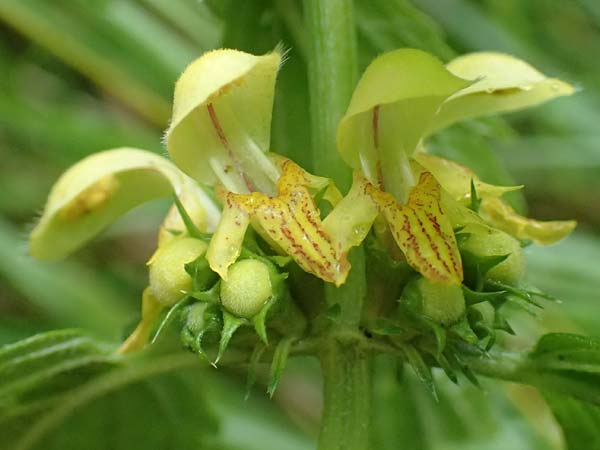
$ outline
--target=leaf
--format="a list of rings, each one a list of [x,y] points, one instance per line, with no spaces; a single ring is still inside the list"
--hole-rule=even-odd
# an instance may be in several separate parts
[[[395,374],[394,368],[387,359],[380,357],[376,367],[374,389],[374,447],[378,450],[416,449],[423,450],[456,449],[481,450],[529,449],[546,450],[554,448],[546,443],[547,427],[542,433],[525,420],[499,383],[486,383],[482,389],[463,383],[456,385],[449,380],[438,370],[434,371],[434,378],[438,395],[437,401],[420,387],[420,380],[409,371],[403,372],[400,381]]]
[[[138,112],[143,117],[158,126],[165,126],[168,117],[169,105],[165,95],[161,95],[170,80],[169,71],[165,73],[160,66],[161,57],[149,56],[142,46],[134,44],[130,36],[101,15],[102,9],[77,6],[76,2],[62,4],[60,8],[42,1],[5,0],[0,6],[0,18],[35,42],[49,49],[51,53]]]
[[[528,281],[533,285],[552,293],[563,301],[556,317],[566,316],[571,319],[588,334],[600,338],[600,316],[597,309],[598,289],[598,269],[597,265],[600,260],[600,242],[595,235],[578,232],[555,245],[545,248],[532,246],[527,250]]]
[[[600,448],[600,407],[596,405],[592,405],[565,395],[558,394],[550,391],[542,391],[543,395],[553,412],[561,427],[567,446],[568,450],[584,450]]]
[[[590,373],[600,375],[600,339],[596,339],[578,335],[563,333],[553,333],[542,336],[530,357],[536,365],[540,365],[549,370],[564,370]]]
[[[527,354],[494,353],[484,356],[462,352],[462,357],[472,370],[484,375],[529,384],[541,389],[569,395],[585,402],[600,405],[600,339],[567,333],[552,333],[542,336],[534,349]]]
[[[55,326],[64,327],[82,327],[104,337],[115,337],[119,335],[131,313],[131,309],[123,300],[123,291],[115,287],[101,274],[74,261],[68,261],[50,265],[41,263],[25,255],[22,246],[22,235],[10,224],[0,218],[0,272],[4,283],[21,295],[24,302],[32,306],[46,317],[54,321]]]
[[[62,394],[53,398],[40,408],[24,410],[0,423],[1,430],[11,429],[10,447],[0,447],[20,450],[69,448],[75,443],[89,449],[100,449],[109,447],[115,449],[131,448],[132,443],[151,449],[168,449],[175,445],[179,448],[195,448],[216,432],[216,422],[199,391],[181,376],[162,376],[156,380],[151,377],[173,370],[181,370],[197,362],[192,356],[179,354],[139,361],[132,360],[125,366],[90,375],[80,371],[82,378],[71,377],[72,383]]]
[[[94,340],[80,331],[76,330],[60,330],[39,334],[27,339],[0,348],[0,411],[6,414],[6,409],[24,392],[35,388],[62,373],[71,371],[86,366],[105,363],[110,364],[118,362],[119,357],[113,354],[113,349]]]
[[[430,128],[430,132],[438,130],[466,118],[516,110],[536,105],[557,97],[571,94],[576,91],[572,85],[555,78],[548,78],[524,61],[506,54],[491,52],[479,52],[461,56],[448,63],[446,67],[452,73],[458,77],[474,81],[471,85],[450,97],[442,106]]]

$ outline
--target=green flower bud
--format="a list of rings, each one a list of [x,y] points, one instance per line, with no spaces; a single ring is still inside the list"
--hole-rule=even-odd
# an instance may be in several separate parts
[[[510,235],[499,230],[490,228],[486,228],[484,232],[470,234],[461,247],[462,250],[465,250],[477,256],[485,257],[499,255],[509,255],[506,259],[493,267],[488,271],[486,277],[489,279],[509,285],[518,285],[524,272],[525,265],[523,253],[520,243]]]
[[[239,317],[250,318],[257,314],[269,299],[273,293],[269,269],[267,265],[260,261],[252,259],[247,259],[235,263],[229,269],[227,280],[222,280],[220,289],[221,301],[224,308],[231,313]]]
[[[185,269],[185,264],[193,261],[203,254],[204,254],[207,248],[207,244],[200,240],[192,238],[186,237],[172,240],[168,242],[157,250],[149,262],[149,273],[150,287],[158,302],[166,306],[174,304],[184,296],[183,291],[188,291],[192,289],[192,279]]]
[[[402,302],[409,310],[423,315],[437,323],[443,325],[449,325],[458,322],[465,312],[466,306],[462,290],[461,285],[450,285],[433,282],[423,277],[420,277],[409,282],[404,289],[402,296]]]

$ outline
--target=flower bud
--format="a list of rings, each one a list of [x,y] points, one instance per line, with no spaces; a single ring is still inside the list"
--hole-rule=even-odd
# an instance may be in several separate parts
[[[193,261],[206,252],[207,244],[200,240],[186,237],[173,240],[160,247],[152,257],[149,263],[149,273],[150,287],[158,302],[166,306],[174,304],[184,296],[183,291],[188,291],[192,289],[192,279],[185,269],[185,264]]]
[[[267,265],[260,261],[252,259],[247,259],[234,263],[229,269],[227,280],[222,280],[220,291],[222,305],[226,310],[239,317],[250,318],[257,314],[269,299],[273,293],[269,269]]]
[[[477,256],[484,257],[504,255],[509,255],[506,259],[493,267],[488,271],[486,277],[489,279],[509,285],[518,285],[523,274],[525,265],[522,248],[519,242],[511,236],[499,230],[488,228],[483,233],[471,233],[461,247],[462,250],[465,250]]]
[[[409,282],[404,289],[402,296],[402,303],[410,310],[423,315],[437,323],[443,325],[450,325],[459,321],[465,312],[466,306],[461,286],[458,284],[450,285],[433,282],[423,277],[420,277]]]

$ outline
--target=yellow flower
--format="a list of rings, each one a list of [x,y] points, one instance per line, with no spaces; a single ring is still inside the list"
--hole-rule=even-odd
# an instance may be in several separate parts
[[[158,238],[159,251],[201,237],[189,230],[212,234],[205,257],[213,271],[227,281],[229,268],[239,257],[248,225],[253,227],[277,254],[290,256],[302,269],[338,286],[344,283],[349,273],[348,250],[362,243],[375,221],[386,226],[377,234],[389,234],[410,265],[433,285],[459,286],[463,279],[463,268],[453,229],[473,222],[499,228],[516,237],[543,243],[554,242],[572,231],[575,222],[541,222],[521,217],[500,198],[504,193],[520,187],[500,187],[484,183],[466,167],[425,153],[423,139],[437,130],[464,118],[527,107],[573,91],[571,85],[546,77],[524,62],[503,54],[483,53],[462,56],[445,66],[434,57],[420,50],[402,49],[382,55],[369,66],[359,82],[337,132],[337,145],[345,161],[355,170],[353,186],[344,198],[329,179],[309,174],[293,162],[269,152],[270,130],[276,77],[283,57],[278,49],[261,57],[229,49],[207,52],[186,68],[175,86],[172,121],[164,139],[173,162],[149,152],[128,148],[109,150],[89,157],[70,168],[53,187],[42,217],[30,236],[31,255],[43,259],[56,259],[68,255],[132,207],[154,198],[173,195],[178,199],[161,226]],[[175,252],[187,256],[160,266],[159,280],[178,280],[172,286],[151,282],[144,295],[142,323],[123,347],[127,350],[142,347],[161,305],[178,300],[192,284],[183,266],[193,257],[204,253],[204,244],[197,243],[203,250]],[[222,215],[199,183],[214,187],[224,203]],[[322,218],[317,199],[328,201],[333,209]],[[475,191],[481,204],[477,213],[467,208]]]

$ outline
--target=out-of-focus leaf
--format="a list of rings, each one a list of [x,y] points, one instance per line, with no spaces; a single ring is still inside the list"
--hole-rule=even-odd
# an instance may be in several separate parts
[[[566,316],[580,326],[588,333],[599,338],[600,318],[598,314],[598,263],[600,259],[600,240],[592,234],[576,233],[554,246],[543,248],[532,246],[526,249],[525,253],[527,260],[528,272],[527,276],[528,282],[562,300],[562,303],[552,310],[557,317]]]
[[[51,331],[0,349],[0,392],[0,434],[11,438],[0,442],[0,449],[7,450],[84,448],[88,449],[127,449],[140,447],[152,450],[242,448],[252,450],[278,450],[282,448],[300,450],[311,448],[309,440],[287,423],[265,398],[244,400],[243,387],[223,374],[202,368],[197,357],[168,347],[152,349],[148,352],[129,355],[115,355],[112,348],[93,340],[78,331]],[[223,419],[223,426],[219,428],[210,403]],[[248,408],[258,413],[248,416]]]
[[[529,384],[543,390],[549,390],[568,395],[580,400],[594,404],[600,405],[600,339],[567,333],[551,333],[543,336],[533,350],[526,354],[507,354],[499,353],[469,357],[469,365],[475,371],[487,376]]]
[[[122,449],[140,446],[147,449],[196,448],[206,441],[206,437],[216,433],[216,423],[199,390],[187,385],[180,376],[162,376],[158,379],[151,379],[156,375],[197,364],[197,360],[187,354],[156,356],[150,360],[142,358],[128,358],[101,352],[105,359],[90,357],[79,365],[74,363],[83,360],[83,352],[94,347],[81,336],[68,336],[74,332],[53,332],[6,348],[0,358],[6,354],[8,361],[3,363],[3,367],[12,365],[16,367],[35,364],[49,363],[48,367],[38,372],[47,376],[36,378],[46,388],[30,386],[22,398],[5,408],[0,416],[0,431],[11,439],[0,444],[0,448],[13,449],[107,448]],[[98,362],[106,362],[112,360],[120,364],[98,371]]]
[[[552,448],[546,440],[547,436],[541,436],[524,420],[507,399],[500,386],[487,383],[482,390],[462,382],[457,386],[451,383],[440,370],[434,373],[439,400],[435,400],[420,383],[410,370],[404,370],[398,378],[393,366],[382,358],[377,366],[374,407],[375,414],[374,423],[376,431],[374,448],[381,450],[395,450],[399,448],[407,448],[422,450],[462,449],[475,450],[502,450],[509,448],[548,450]]]
[[[82,6],[77,2],[64,3],[60,9],[39,0],[5,0],[0,5],[0,18],[25,35],[48,49],[58,57],[95,82],[102,88],[114,95],[154,124],[161,126],[166,125],[170,109],[166,97],[169,81],[173,80],[177,73],[169,73],[147,54],[143,48],[132,46],[124,31],[105,17],[100,4]],[[165,92],[162,96],[157,90]],[[144,62],[144,53],[147,58]]]
[[[439,25],[415,6],[408,0],[359,0],[354,2],[356,22],[358,32],[361,61],[361,65],[365,66],[378,54],[401,47],[409,47],[422,49],[446,60],[451,58],[454,53],[443,38],[443,31]]]
[[[62,373],[77,369],[88,365],[111,362],[111,348],[101,344],[77,330],[59,330],[36,335],[30,338],[0,348],[0,415],[6,415],[13,404],[18,402],[18,397],[25,391],[31,390]]]
[[[198,2],[187,0],[171,0],[167,3],[161,0],[143,0],[143,2],[150,6],[167,19],[177,28],[192,38],[195,44],[200,47],[197,51],[218,47],[222,37],[222,31],[223,25],[204,2]]]
[[[587,450],[600,448],[600,407],[596,405],[591,405],[564,395],[557,394],[549,391],[543,391],[544,396],[561,426],[568,450]]]
[[[102,274],[92,273],[89,269],[72,262],[51,265],[36,262],[25,255],[25,239],[21,234],[5,221],[0,220],[0,273],[5,281],[52,320],[59,326],[75,326],[87,329],[105,336],[114,337],[120,334],[121,328],[130,316],[130,310],[115,287],[102,278]]]

